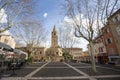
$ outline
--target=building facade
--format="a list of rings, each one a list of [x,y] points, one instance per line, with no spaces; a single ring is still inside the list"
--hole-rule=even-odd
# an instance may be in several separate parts
[[[113,35],[116,46],[120,57],[120,9],[117,11],[112,15],[108,18],[109,26],[110,24],[111,31]]]
[[[102,41],[106,48],[106,52],[108,57],[108,62],[116,62],[120,55],[120,9],[118,10],[114,13],[107,19],[107,23],[106,24],[101,30],[103,35],[103,41]]]
[[[103,41],[103,36],[101,36],[101,37],[97,39],[96,48],[95,52],[98,53],[96,57],[97,62],[100,63],[107,63],[108,61],[108,56],[105,45]]]
[[[116,62],[118,59],[119,57],[120,59],[120,9],[118,10],[110,16],[107,20],[106,25],[105,24],[103,28],[101,28],[101,30],[102,36],[100,36],[98,35],[96,39],[97,44],[96,42],[94,45],[94,53],[96,54],[94,54],[97,61],[97,62],[102,63]],[[88,47],[88,51],[90,52],[89,48],[89,44]]]
[[[0,42],[4,43],[12,47],[13,48],[15,48],[15,45],[16,43],[14,39],[9,33],[10,32],[7,31],[0,33]]]
[[[33,57],[34,61],[43,61],[44,59],[45,51],[45,47],[39,47],[41,48],[37,47],[34,47],[34,53]]]
[[[45,54],[46,60],[51,61],[59,61],[64,59],[63,56],[62,48],[58,45],[58,34],[55,26],[54,26],[51,36],[51,47],[47,49],[46,48]]]
[[[83,51],[82,54],[81,61],[84,62],[90,62],[90,56],[89,51]]]
[[[51,44],[50,48],[40,47],[33,47],[35,46],[31,47],[34,52],[32,55],[33,55],[34,61],[55,61],[53,62],[58,61],[63,61],[64,59],[63,53],[67,51],[71,56],[72,54],[73,59],[76,60],[80,61],[80,57],[82,56],[82,48],[61,48],[58,44],[58,33],[55,26],[54,25],[53,30],[51,34]],[[19,49],[28,53],[29,55],[30,53],[27,48],[30,48],[28,47],[21,47],[16,49]]]
[[[63,48],[63,52],[67,52],[71,55],[73,60],[81,61],[82,53],[82,51],[83,53],[82,48]]]
[[[107,53],[109,60],[109,62],[113,61],[114,59],[118,57],[119,53],[118,55],[118,50],[116,45],[115,38],[113,36],[112,30],[110,26],[112,26],[110,24],[106,24],[106,26],[102,28],[103,38],[103,42],[105,45]]]

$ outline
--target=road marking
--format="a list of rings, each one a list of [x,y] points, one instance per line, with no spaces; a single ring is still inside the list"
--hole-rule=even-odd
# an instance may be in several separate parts
[[[79,64],[84,64],[86,67],[86,65],[90,65],[92,64],[85,63],[81,63]]]
[[[111,68],[109,67],[98,66],[96,67],[106,68],[104,69],[109,69],[120,72],[120,70],[118,69]]]
[[[32,76],[44,67],[50,62],[46,63],[32,72],[26,76],[25,75],[25,79],[26,79]]]
[[[79,66],[73,66],[76,68],[91,68],[91,66],[85,66],[79,67],[81,66],[77,67]]]
[[[93,77],[92,77],[85,73],[74,67],[64,62],[62,62],[74,70],[83,75],[91,80],[98,80],[96,79]]]
[[[91,77],[98,78],[112,78],[119,77],[120,79],[120,75],[101,75],[97,76],[93,76]]]
[[[98,67],[102,67],[100,68],[110,69],[116,71],[120,71],[119,69],[109,68],[111,67],[105,67],[98,65],[95,66]],[[85,64],[89,65],[90,64],[84,63],[81,64]]]
[[[71,68],[67,66],[68,67],[43,67],[46,68]],[[84,66],[81,67],[75,66],[75,68],[91,68],[91,66],[87,66],[83,67]],[[29,67],[28,66],[28,68],[29,68]],[[35,67],[34,66],[34,68],[35,68]]]
[[[1,78],[0,80],[25,80],[24,77],[9,77],[7,78]]]
[[[66,67],[43,67],[46,68],[70,68],[68,66]]]
[[[84,76],[71,76],[73,77],[69,76],[71,77],[32,77],[27,80],[41,80],[39,79],[46,80],[60,80],[63,79],[61,80],[66,79],[70,79],[68,80],[73,79],[88,79]]]
[[[60,80],[63,79],[61,80],[66,79],[70,79],[68,80],[73,79],[89,79],[87,77],[83,76],[68,76],[66,77],[31,77],[27,79],[30,80],[54,80],[52,79],[56,80],[54,79],[59,80]],[[97,78],[120,78],[120,75],[100,75],[96,76],[92,76],[92,77]],[[9,78],[4,78],[0,79],[1,80],[27,80],[23,77],[7,77]]]
[[[68,80],[73,79],[88,79],[84,76],[69,76],[67,77],[31,77],[27,79],[28,80],[41,80],[39,79],[46,80],[46,79],[50,80],[57,79],[55,80],[61,79],[59,80],[63,79],[61,80],[66,79],[70,79]],[[11,77],[9,78],[3,78],[0,80],[26,80],[24,77]]]
[[[38,67],[23,67],[26,68],[40,68]]]

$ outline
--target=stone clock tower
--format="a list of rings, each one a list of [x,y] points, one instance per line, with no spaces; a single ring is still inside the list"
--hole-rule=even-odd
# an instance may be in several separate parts
[[[51,47],[55,47],[53,48],[58,47],[58,33],[57,33],[55,25],[54,24],[53,32],[52,30],[52,35],[51,40],[52,38],[52,43]]]
[[[63,54],[62,49],[58,44],[58,34],[55,26],[55,24],[52,32],[51,35],[51,47],[46,50],[46,59],[49,61],[57,61],[64,60],[64,57],[62,56]]]

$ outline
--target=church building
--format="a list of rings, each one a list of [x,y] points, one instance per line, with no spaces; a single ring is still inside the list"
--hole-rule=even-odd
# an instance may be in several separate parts
[[[58,34],[56,30],[56,27],[54,26],[51,36],[51,47],[47,49],[46,48],[45,56],[47,60],[52,61],[59,61],[64,59],[62,55],[63,55],[62,49],[58,44]]]
[[[56,27],[54,24],[53,31],[51,33],[51,44],[50,48],[40,47],[34,47],[34,54],[33,55],[34,61],[44,61],[42,60],[49,61],[54,61],[52,62],[60,61],[64,60],[63,52],[67,51],[71,56],[72,54],[73,59],[78,60],[80,59],[82,53],[82,49],[80,48],[61,48],[58,44],[58,33],[56,29]],[[16,48],[22,50],[26,52],[28,52],[25,50],[28,50],[24,47],[19,47],[21,48]]]

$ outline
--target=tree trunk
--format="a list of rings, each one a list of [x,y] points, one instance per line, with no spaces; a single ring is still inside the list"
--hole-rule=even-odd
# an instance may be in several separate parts
[[[91,60],[92,70],[95,72],[97,72],[96,67],[94,54],[94,48],[92,40],[90,43],[90,50]]]

